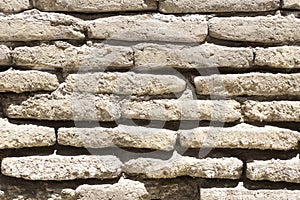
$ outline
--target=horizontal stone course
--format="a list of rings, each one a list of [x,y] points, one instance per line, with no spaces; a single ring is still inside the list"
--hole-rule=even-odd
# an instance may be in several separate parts
[[[292,9],[300,10],[300,2],[297,0],[283,0],[283,6],[282,6],[283,8]]]
[[[160,2],[159,10],[164,13],[195,13],[199,12],[201,13],[224,12],[251,12],[270,11],[278,9],[280,6],[280,0],[246,0],[242,1],[236,0],[229,0],[225,1],[219,0],[210,1],[194,0],[164,0]]]
[[[152,14],[144,14],[140,15],[116,16],[101,18],[88,22],[87,26],[88,28],[88,37],[94,39],[100,39],[134,41],[153,41],[176,42],[203,42],[208,34],[208,28],[206,18],[205,16],[197,15],[192,15],[188,16],[178,17],[172,15]]]
[[[1,1],[0,2],[0,12],[11,13],[15,13],[20,12],[24,10],[31,9],[32,7],[30,1],[31,0],[11,0],[7,1],[3,0]]]
[[[18,157],[10,157],[2,159],[1,167],[1,171],[3,175],[30,180],[40,180],[47,181],[52,180],[56,181],[94,178],[95,179],[107,179],[116,178],[120,176],[122,164],[118,158],[114,156],[67,156],[52,155],[48,156],[40,156]]]
[[[124,164],[123,169],[124,172],[129,175],[134,175],[146,178],[158,179],[163,178],[173,178],[181,176],[186,176],[206,178],[234,179],[238,179],[241,177],[243,162],[236,158],[213,158],[199,159],[180,155],[175,151],[173,156],[168,160],[164,160],[148,158],[141,158],[130,160]]]
[[[33,125],[18,125],[10,123],[5,119],[0,119],[0,136],[1,134],[0,141],[0,149],[16,148],[35,147],[53,146],[56,142],[56,137],[54,128],[45,127]]]
[[[66,145],[78,147],[93,148],[120,147],[146,148],[151,149],[166,150],[168,151],[173,150],[176,142],[177,136],[176,132],[164,129],[150,128],[134,126],[119,125],[118,127],[114,128],[104,128],[100,127],[94,128],[60,128],[58,131],[58,143],[61,145]]]
[[[194,82],[196,86],[196,92],[201,95],[211,95],[209,94],[224,96],[271,96],[300,95],[300,73],[288,74],[282,74],[260,73],[246,73],[244,74],[231,74],[221,75],[201,76],[195,77]]]
[[[288,182],[296,183],[300,183],[300,162],[299,157],[298,157],[288,160],[280,160],[276,159],[262,161],[258,160],[256,160],[252,162],[247,163],[247,174],[246,172],[247,178],[248,178],[252,180],[267,180],[275,182],[281,181]]]
[[[0,45],[0,65],[7,65],[7,66],[12,64],[12,60],[11,53],[10,49],[6,46],[4,45]]]

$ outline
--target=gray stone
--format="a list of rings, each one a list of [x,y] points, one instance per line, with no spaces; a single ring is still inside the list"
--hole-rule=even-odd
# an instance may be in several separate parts
[[[11,53],[10,49],[6,46],[4,45],[0,45],[0,65],[11,65],[12,63],[12,58],[10,53]]]
[[[3,175],[9,176],[17,178],[22,178],[28,180],[42,180],[46,181],[51,180],[60,181],[64,180],[87,179],[93,178],[98,179],[107,179],[116,178],[120,176],[122,164],[118,158],[114,156],[67,156],[51,155],[49,156],[41,156],[19,157],[10,157],[2,159],[1,167],[1,171]]]
[[[192,15],[188,16],[178,17],[172,15],[150,14],[142,14],[144,15],[120,16],[115,16],[104,18],[100,18],[89,22],[88,27],[88,34],[89,38],[98,39],[107,39],[131,41],[155,41],[178,42],[203,42],[208,34],[208,29],[207,22],[205,16],[197,15]]]
[[[299,0],[283,0],[283,6],[282,6],[283,8],[292,9],[300,10],[300,4]]]
[[[135,175],[140,176],[144,178],[152,178],[156,179],[167,178],[174,178],[180,176],[186,176],[206,178],[234,179],[239,179],[242,172],[243,162],[236,158],[213,158],[199,159],[180,155],[175,151],[173,156],[168,160],[164,160],[149,158],[140,158],[131,160],[125,163],[123,167],[123,171],[129,175]]]
[[[11,13],[19,12],[29,9],[33,8],[32,7],[30,1],[31,0],[13,0],[5,1],[7,0],[3,0],[1,1],[0,2],[0,12]]]

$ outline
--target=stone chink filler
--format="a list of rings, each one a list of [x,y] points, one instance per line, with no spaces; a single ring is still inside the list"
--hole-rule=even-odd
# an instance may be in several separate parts
[[[179,200],[268,199],[273,200],[282,199],[295,200],[300,199],[300,165],[299,156],[300,124],[300,0],[229,0],[225,1],[205,0],[50,0],[1,0],[0,5],[0,133],[0,157],[1,163],[0,186],[0,200]]]

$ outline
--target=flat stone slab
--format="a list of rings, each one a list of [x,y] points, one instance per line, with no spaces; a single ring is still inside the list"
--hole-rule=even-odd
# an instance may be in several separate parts
[[[0,1],[0,12],[9,13],[15,13],[30,9],[32,8],[30,1],[31,0],[11,0],[9,1]]]
[[[283,4],[282,7],[288,9],[293,9],[300,10],[300,2],[297,0],[283,0]]]
[[[6,46],[4,45],[0,45],[0,66],[2,65],[7,66],[12,64],[11,50]]]

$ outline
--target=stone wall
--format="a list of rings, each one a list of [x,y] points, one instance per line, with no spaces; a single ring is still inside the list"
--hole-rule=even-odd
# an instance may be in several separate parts
[[[55,200],[74,199],[128,200],[143,199],[184,200],[217,199],[300,199],[300,162],[299,158],[300,120],[300,0],[101,0],[5,0],[0,2],[0,96],[1,118],[0,157],[1,163],[0,186],[0,199],[6,200],[41,199]]]

